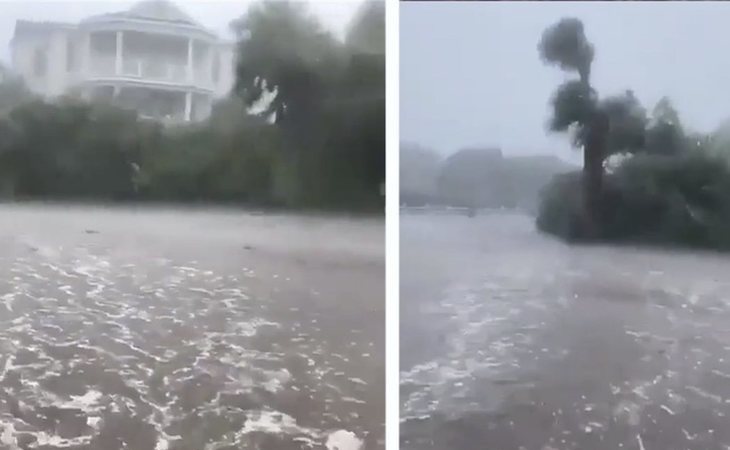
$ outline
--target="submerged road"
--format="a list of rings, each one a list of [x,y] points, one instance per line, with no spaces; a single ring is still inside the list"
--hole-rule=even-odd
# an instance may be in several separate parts
[[[485,214],[472,219],[463,216],[403,213],[401,220],[401,449],[576,450],[727,450],[730,445],[730,256],[698,252],[599,246],[571,247],[536,232],[530,218],[514,214]]]
[[[26,205],[0,208],[0,449],[209,450],[255,449],[268,450],[318,449],[360,450],[384,448],[384,229],[382,220],[245,214],[241,212],[136,208],[103,208]]]

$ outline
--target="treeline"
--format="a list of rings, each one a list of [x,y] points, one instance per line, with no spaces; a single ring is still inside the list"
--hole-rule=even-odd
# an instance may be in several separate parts
[[[235,202],[250,205],[304,208],[379,209],[385,204],[382,192],[385,170],[385,106],[384,3],[364,2],[343,42],[327,32],[301,2],[267,1],[252,5],[244,16],[231,24],[239,39],[236,85],[229,97],[217,103],[207,122],[169,127],[139,119],[136,113],[107,104],[88,104],[71,96],[50,101],[32,97],[21,81],[4,69],[0,75],[0,192],[10,198]]]
[[[603,240],[659,244],[684,245],[718,249],[730,249],[730,168],[728,157],[729,142],[725,131],[707,135],[689,132],[682,124],[679,115],[668,99],[662,99],[649,114],[630,91],[618,96],[600,98],[590,84],[590,69],[594,54],[593,46],[586,39],[582,24],[575,19],[563,19],[545,32],[539,46],[544,61],[578,73],[580,78],[560,85],[553,98],[552,130],[570,132],[575,146],[584,152],[584,166],[582,171],[556,177],[543,194],[537,225],[542,230],[569,240]]]
[[[571,171],[573,167],[556,157],[545,155],[510,157],[504,157],[500,150],[484,148],[463,149],[443,159],[435,152],[415,144],[403,143],[400,150],[400,184],[401,204],[408,206],[438,205],[459,207],[519,209],[531,213],[536,212],[540,192],[550,181],[554,175]]]

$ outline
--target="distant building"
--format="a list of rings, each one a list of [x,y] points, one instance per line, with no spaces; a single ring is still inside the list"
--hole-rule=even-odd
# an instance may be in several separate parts
[[[209,116],[213,101],[228,94],[233,85],[235,50],[233,43],[224,41],[166,0],[144,0],[127,11],[92,16],[76,24],[44,22],[17,21],[11,47],[13,69],[22,77],[33,92],[48,97],[74,93],[92,101],[108,101],[119,106],[134,109],[143,117],[176,123],[203,120]]]

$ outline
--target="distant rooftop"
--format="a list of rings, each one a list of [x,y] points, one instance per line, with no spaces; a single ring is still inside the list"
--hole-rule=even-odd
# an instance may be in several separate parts
[[[122,19],[135,20],[143,20],[197,28],[212,36],[216,36],[216,34],[191,17],[172,2],[168,0],[142,0],[125,11],[108,13],[92,16],[81,21],[81,23],[91,23]],[[26,20],[17,20],[13,37],[11,41],[20,36],[44,34],[61,29],[77,29],[78,24],[48,21],[41,22]]]

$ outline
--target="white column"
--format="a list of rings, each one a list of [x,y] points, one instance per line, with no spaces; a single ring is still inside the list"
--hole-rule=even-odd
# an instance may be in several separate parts
[[[206,56],[204,65],[206,74],[205,79],[206,85],[212,87],[214,86],[213,73],[214,51],[215,50],[213,45],[208,45],[207,48]]]
[[[193,80],[193,40],[191,37],[188,41],[187,67],[187,76],[188,82],[192,84]]]
[[[191,120],[192,102],[192,92],[188,92],[186,93],[185,102],[185,121],[189,122]]]
[[[123,55],[123,31],[116,31],[116,50],[115,71],[116,75],[121,75],[122,71]]]
[[[91,59],[91,33],[85,33],[83,37],[82,46],[81,56],[82,62],[82,70],[84,75],[88,75],[90,73]]]

